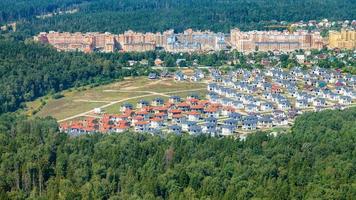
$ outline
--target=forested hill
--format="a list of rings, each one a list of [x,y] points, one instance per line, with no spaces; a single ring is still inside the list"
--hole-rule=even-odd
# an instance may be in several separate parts
[[[215,31],[219,31],[228,32],[231,27],[238,27],[245,29],[263,28],[264,21],[278,20],[279,21],[295,21],[327,18],[337,20],[356,19],[356,5],[354,0],[249,0],[134,0],[93,0],[89,1],[79,0],[52,1],[48,0],[38,0],[20,1],[14,4],[5,2],[13,2],[8,0],[5,0],[0,10],[0,20],[7,21],[22,19],[30,20],[29,23],[19,24],[19,30],[35,32],[52,30],[77,32],[78,31],[95,31],[119,33],[129,29],[140,31],[161,31],[172,28],[181,31],[187,28],[204,29],[209,29]],[[53,12],[56,8],[67,9],[78,8],[80,12],[73,14],[67,14],[44,19],[37,19],[33,16],[44,13]]]
[[[58,52],[54,49],[40,44],[28,42],[19,42],[0,39],[0,114],[17,110],[25,102],[52,93],[52,94],[70,88],[92,84],[101,84],[127,76],[144,75],[148,74],[150,69],[145,68],[125,70],[122,68],[134,54],[120,54],[110,57],[113,55],[93,54],[86,54],[78,52]]]
[[[0,199],[24,199],[29,197],[33,199],[228,199],[347,199],[352,200],[356,195],[356,125],[356,107],[342,111],[327,111],[306,114],[297,119],[292,132],[275,137],[260,133],[248,137],[245,142],[227,138],[213,138],[184,136],[180,137],[171,135],[166,138],[132,133],[106,135],[98,134],[71,138],[57,131],[57,125],[54,119],[27,119],[7,114],[0,116]]]

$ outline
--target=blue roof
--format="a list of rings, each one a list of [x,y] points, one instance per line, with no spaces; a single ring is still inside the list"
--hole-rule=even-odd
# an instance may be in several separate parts
[[[205,118],[206,123],[207,122],[212,122],[212,121],[216,122],[218,120],[214,117],[213,117],[209,116],[211,117]]]
[[[239,122],[237,120],[233,119],[228,119],[224,121],[224,124],[236,124]]]
[[[150,103],[146,100],[140,99],[142,100],[137,101],[140,103],[144,104],[148,104]]]
[[[242,115],[236,112],[231,112],[233,113],[229,113],[228,116],[230,118],[236,119],[237,118],[241,118],[242,116]]]
[[[189,131],[201,132],[199,131],[201,131],[201,127],[197,125],[193,125],[195,126],[191,126],[189,129]]]
[[[163,103],[164,99],[163,98],[157,97],[152,100],[154,101],[162,101]]]
[[[173,125],[169,127],[169,129],[174,130],[179,130],[183,129],[179,126],[177,125]]]
[[[181,99],[181,97],[179,96],[174,95],[169,97],[171,99]]]
[[[193,121],[186,121],[182,123],[185,124],[186,124],[190,126],[197,124],[197,122]]]
[[[201,126],[205,126],[209,128],[209,129],[216,128],[216,124],[214,123],[210,123],[208,122],[204,124]]]

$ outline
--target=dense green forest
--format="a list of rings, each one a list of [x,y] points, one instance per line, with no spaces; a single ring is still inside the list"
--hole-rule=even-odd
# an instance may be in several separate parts
[[[335,199],[353,199],[356,195],[356,125],[356,107],[342,111],[327,111],[305,114],[297,119],[291,133],[281,135],[274,137],[264,133],[257,133],[250,136],[244,141],[227,138],[192,137],[185,135],[180,137],[172,135],[165,138],[154,136],[130,133],[109,135],[97,134],[73,137],[58,132],[56,121],[50,118],[42,119],[27,119],[9,114],[1,115],[0,120],[0,199],[134,199]]]
[[[15,0],[17,1],[11,0],[0,0],[0,23],[5,22],[16,21],[22,19],[28,19],[32,18],[37,15],[45,14],[53,12],[59,10],[65,10],[77,5],[83,2],[87,2],[84,0]]]
[[[22,19],[18,26],[18,30],[31,34],[51,30],[76,32],[77,31],[95,31],[119,33],[129,29],[140,31],[161,31],[172,28],[181,31],[187,28],[202,29],[209,29],[215,31],[229,32],[230,28],[238,26],[242,29],[264,29],[264,26],[273,20],[282,21],[294,21],[329,18],[330,19],[356,19],[356,5],[354,0],[278,0],[274,1],[266,0],[229,0],[225,1],[217,0],[153,0],[149,1],[145,0],[93,0],[89,1],[81,0],[71,0],[59,1],[41,0],[17,1],[14,5],[11,0],[6,0],[0,3],[0,22],[15,21]],[[37,19],[34,16],[55,11],[57,9],[68,10],[74,8],[78,8],[79,12],[72,14],[59,15],[44,19]]]
[[[127,65],[127,61],[131,57],[127,54],[120,54],[114,58],[98,54],[86,54],[78,52],[58,52],[53,48],[30,42],[19,42],[0,39],[0,114],[6,112],[17,110],[26,101],[30,101],[38,97],[57,92],[70,88],[91,84],[101,84],[105,83],[128,76],[145,75],[149,73],[151,69],[142,67],[129,69],[123,69],[122,67]]]

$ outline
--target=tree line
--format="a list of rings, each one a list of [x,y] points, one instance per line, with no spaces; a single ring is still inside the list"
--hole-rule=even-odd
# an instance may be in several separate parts
[[[245,141],[228,138],[213,138],[204,136],[194,137],[186,135],[180,136],[168,135],[163,137],[132,133],[114,134],[110,135],[96,134],[73,137],[59,132],[56,121],[52,118],[38,119],[30,119],[12,114],[5,114],[0,117],[0,199],[172,199],[351,199],[356,196],[356,164],[355,131],[356,108],[340,111],[327,111],[305,114],[298,118],[290,133],[273,136],[266,133],[251,134]]]
[[[336,20],[356,19],[356,7],[353,0],[301,0],[297,1],[283,0],[278,1],[258,0],[236,0],[232,1],[210,0],[154,0],[150,1],[142,0],[98,0],[88,1],[76,0],[56,1],[54,2],[45,0],[39,1],[30,0],[29,3],[15,4],[4,4],[0,10],[0,14],[4,20],[22,18],[26,19],[19,24],[18,30],[34,34],[43,31],[55,30],[58,31],[83,32],[94,31],[120,33],[129,29],[137,31],[162,31],[173,28],[178,31],[181,31],[189,28],[227,32],[233,27],[238,27],[243,30],[262,29],[272,21],[284,21],[291,22],[303,20],[317,20],[325,18]],[[37,19],[32,16],[43,11],[51,11],[55,8],[69,7],[74,5],[79,8],[79,12],[74,14],[60,15],[44,19]]]
[[[23,106],[24,102],[33,100],[38,97],[46,95],[51,93],[54,94],[58,92],[69,88],[78,87],[91,84],[101,84],[110,82],[128,76],[135,76],[146,75],[152,70],[147,67],[125,69],[122,67],[127,65],[127,61],[108,59],[103,58],[100,54],[86,54],[79,52],[58,52],[53,48],[36,43],[28,42],[21,42],[5,40],[0,40],[0,113],[10,112],[14,111]]]

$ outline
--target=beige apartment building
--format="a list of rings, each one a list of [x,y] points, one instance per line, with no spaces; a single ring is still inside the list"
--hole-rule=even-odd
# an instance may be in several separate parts
[[[306,31],[298,31],[291,33],[287,32],[275,31],[256,31],[242,32],[238,29],[232,29],[230,36],[231,37],[230,41],[232,49],[235,49],[242,52],[263,51],[283,51],[288,52],[293,51],[299,49],[321,49],[323,46],[323,39],[319,32],[310,33]]]
[[[355,49],[356,47],[356,31],[354,30],[346,30],[344,29],[339,32],[337,31],[330,31],[329,34],[328,47],[331,48],[350,49]]]
[[[324,43],[323,39],[318,32],[298,31],[292,33],[276,31],[256,31],[242,32],[238,29],[232,29],[230,36],[220,33],[216,33],[209,31],[195,31],[190,28],[181,33],[174,33],[174,30],[168,30],[162,33],[141,33],[130,30],[118,35],[107,33],[70,33],[66,32],[62,33],[57,32],[41,33],[37,36],[35,36],[35,40],[53,45],[57,49],[61,51],[73,51],[94,52],[92,51],[109,52],[119,51],[128,52],[139,52],[150,51],[161,48],[169,52],[204,52],[226,50],[229,44],[232,48],[242,52],[263,51],[272,51],[276,50],[285,52],[292,51],[299,49],[319,49],[323,47]],[[354,35],[349,36],[346,34],[345,38],[354,38]],[[337,38],[343,38],[343,36],[338,36]],[[336,42],[342,39],[335,39]],[[341,44],[345,46],[350,44]]]
[[[104,52],[114,52],[116,44],[114,35],[107,33],[70,33],[66,32],[62,33],[52,31],[48,33],[41,33],[33,39],[37,41],[50,44],[60,51],[77,51],[88,52],[86,53],[92,52],[96,50]]]

